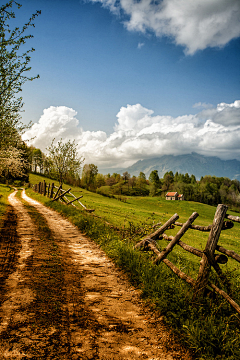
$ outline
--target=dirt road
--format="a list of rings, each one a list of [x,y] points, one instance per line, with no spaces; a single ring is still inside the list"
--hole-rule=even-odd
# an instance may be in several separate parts
[[[16,197],[16,191],[9,196],[10,208],[1,232],[0,253],[0,359],[84,359],[89,360],[132,359],[165,360],[178,359],[190,359],[190,355],[173,341],[163,324],[141,302],[138,291],[129,284],[126,277],[94,242],[82,235],[75,226],[55,212],[27,196],[22,190],[22,201]]]

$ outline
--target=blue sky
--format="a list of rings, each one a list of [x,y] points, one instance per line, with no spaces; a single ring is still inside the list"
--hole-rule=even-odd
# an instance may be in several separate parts
[[[79,145],[79,152],[84,155],[87,161],[96,163],[99,167],[128,165],[140,159],[170,153],[175,155],[194,151],[207,155],[214,155],[224,158],[236,158],[240,160],[240,103],[236,102],[240,97],[240,5],[238,0],[195,0],[195,5],[189,0],[179,0],[176,7],[176,0],[155,1],[155,5],[149,0],[136,1],[130,0],[121,0],[117,3],[113,0],[90,1],[66,0],[23,0],[21,10],[16,10],[16,22],[20,25],[26,21],[35,10],[41,10],[42,14],[35,21],[36,26],[30,30],[35,37],[27,42],[28,47],[33,46],[36,50],[31,59],[32,75],[39,74],[40,79],[24,84],[22,95],[25,103],[23,117],[24,122],[33,121],[36,125],[25,135],[26,139],[34,135],[35,139],[32,143],[43,150],[49,145],[51,138],[76,139]],[[213,136],[218,139],[216,144],[205,144],[206,138],[210,141]]]

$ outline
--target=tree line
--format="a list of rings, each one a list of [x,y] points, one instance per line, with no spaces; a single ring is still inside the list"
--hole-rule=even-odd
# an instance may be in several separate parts
[[[40,149],[31,148],[31,159],[30,159],[32,171],[39,172],[54,179],[58,179],[60,182],[64,181],[72,185],[76,185],[91,191],[107,196],[123,195],[128,196],[160,196],[165,197],[166,193],[170,191],[177,192],[184,195],[184,199],[188,201],[194,201],[212,205],[216,205],[220,203],[227,204],[234,208],[240,208],[240,181],[234,180],[224,177],[217,177],[208,175],[203,176],[198,181],[194,175],[184,174],[176,172],[175,174],[171,171],[165,173],[162,179],[160,178],[157,170],[153,170],[150,174],[148,180],[144,173],[140,172],[138,176],[132,176],[126,171],[121,174],[115,172],[104,175],[99,173],[97,165],[91,164],[87,164],[83,165],[84,159],[77,158],[76,147],[75,142],[64,144],[60,141],[55,145],[52,144],[47,150],[51,149],[48,156],[43,153]],[[68,153],[64,154],[63,147],[67,152],[70,148],[74,155],[72,159]],[[63,159],[60,162],[60,157],[66,155],[70,163],[65,163]],[[61,164],[65,170],[59,171]],[[83,164],[81,175],[79,171]],[[56,159],[56,153],[58,157],[58,165]]]

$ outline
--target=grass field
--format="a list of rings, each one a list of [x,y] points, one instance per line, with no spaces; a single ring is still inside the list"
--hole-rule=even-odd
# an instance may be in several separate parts
[[[200,225],[208,225],[212,223],[216,208],[208,205],[193,202],[167,201],[163,198],[157,197],[124,197],[122,202],[115,198],[110,198],[89,192],[83,189],[71,187],[75,196],[83,195],[81,202],[89,209],[95,209],[94,213],[88,213],[78,204],[76,208],[52,201],[48,198],[27,189],[29,195],[59,212],[75,224],[80,230],[99,244],[103,249],[128,275],[133,285],[141,289],[143,298],[164,317],[165,323],[176,333],[178,337],[188,348],[193,350],[195,359],[215,360],[224,359],[234,360],[240,358],[240,317],[232,307],[222,297],[217,295],[215,299],[207,298],[199,300],[193,304],[192,299],[193,291],[188,284],[181,280],[167,267],[163,263],[158,266],[152,264],[152,254],[134,250],[132,246],[147,234],[153,232],[152,225],[160,222],[165,223],[173,214],[178,213],[180,222],[185,222],[194,211],[198,212],[199,216],[194,223]],[[199,268],[200,259],[176,246],[168,257],[176,266],[196,279]],[[230,258],[226,265],[221,265],[222,270],[231,281],[230,295],[240,305],[240,274],[239,263]],[[233,229],[222,231],[219,244],[228,249],[240,253],[240,223],[235,223]],[[181,240],[190,245],[203,250],[209,234],[189,229]],[[226,290],[225,286],[212,270],[211,279],[218,287]],[[43,181],[43,177],[31,174],[29,181],[33,184]],[[180,228],[175,228],[165,232],[169,235],[175,235]],[[162,250],[166,245],[167,241],[159,240],[158,244]],[[228,214],[239,215],[228,210]],[[48,184],[53,180],[45,179]],[[68,185],[64,185],[64,189],[70,188]],[[54,180],[56,186],[59,184]]]
[[[179,216],[179,222],[184,223],[190,216],[193,212],[197,212],[199,216],[194,223],[200,225],[205,226],[212,223],[216,209],[216,207],[195,202],[183,201],[167,201],[161,197],[123,197],[124,201],[120,201],[116,198],[110,198],[76,187],[71,187],[71,191],[77,197],[83,194],[83,198],[80,200],[88,209],[95,209],[94,216],[98,216],[107,222],[117,227],[129,229],[130,237],[132,229],[132,239],[135,243],[140,240],[140,237],[135,235],[134,230],[138,228],[145,228],[148,233],[154,232],[150,227],[158,222],[164,223],[176,212]],[[218,244],[228,249],[240,253],[240,223],[235,223],[233,228],[222,232]],[[199,258],[185,251],[178,245],[174,250],[185,267],[185,271],[195,278],[197,274],[199,266]],[[204,250],[208,237],[209,233],[189,229],[182,239],[185,243],[201,250]],[[240,274],[240,270],[236,262],[230,258],[225,268]],[[44,178],[38,175],[30,174],[30,183],[37,183],[43,180]],[[166,231],[167,235],[174,235],[181,229],[177,226],[173,229]],[[158,240],[159,248],[164,248],[168,242],[164,240]],[[238,216],[238,214],[228,210],[228,214]],[[187,266],[185,261],[192,261],[192,266]],[[63,185],[64,190],[69,189],[69,185]],[[81,206],[76,202],[74,202],[81,211]],[[53,181],[47,179],[44,180],[48,183]],[[58,182],[54,181],[57,187]],[[171,254],[169,259],[171,260]]]

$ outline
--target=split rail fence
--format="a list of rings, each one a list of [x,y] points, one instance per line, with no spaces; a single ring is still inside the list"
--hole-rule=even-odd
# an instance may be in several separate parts
[[[33,190],[38,193],[48,197],[53,200],[51,201],[56,201],[58,200],[63,203],[67,205],[71,205],[75,207],[76,207],[74,203],[76,200],[86,212],[92,212],[95,210],[93,209],[88,209],[79,199],[83,197],[83,195],[77,197],[72,193],[70,192],[71,188],[67,189],[69,190],[63,190],[61,184],[58,188],[54,183],[48,184],[44,181],[36,184],[32,185]],[[69,196],[73,198],[72,200],[69,200]]]
[[[200,215],[195,211],[184,224],[177,222],[179,217],[177,213],[172,216],[168,221],[154,232],[135,245],[136,249],[147,251],[152,251],[156,256],[154,260],[153,260],[155,264],[159,264],[162,262],[166,265],[180,278],[192,286],[194,290],[193,301],[208,294],[213,290],[218,293],[226,299],[236,311],[240,314],[240,307],[226,292],[219,288],[209,280],[209,278],[211,267],[213,267],[219,277],[226,285],[228,289],[230,285],[218,264],[226,264],[229,257],[240,263],[240,255],[217,244],[222,230],[226,230],[231,228],[234,226],[234,222],[240,222],[240,217],[226,214],[228,206],[219,203],[212,224],[208,226],[193,225],[194,220]],[[175,245],[181,246],[185,250],[201,258],[199,272],[196,280],[195,280],[175,266],[172,262],[167,259],[168,254],[172,251]],[[209,236],[204,252],[185,243],[180,240],[189,228],[200,231],[209,231]],[[174,225],[182,227],[175,236],[169,236],[164,233],[164,231],[174,226]],[[164,239],[170,242],[162,251],[156,241],[156,240]],[[215,253],[216,250],[222,254]],[[229,220],[231,221],[225,221],[225,219]]]

